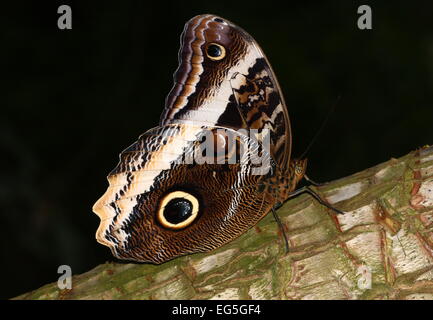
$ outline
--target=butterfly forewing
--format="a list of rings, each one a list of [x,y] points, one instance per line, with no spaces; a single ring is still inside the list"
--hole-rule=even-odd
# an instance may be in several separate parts
[[[272,139],[271,152],[279,165],[285,168],[290,157],[291,141],[290,122],[283,96],[274,73],[263,52],[255,40],[242,29],[227,20],[211,15],[202,15],[193,18],[186,24],[181,39],[181,46],[179,54],[179,66],[174,75],[174,85],[166,99],[166,104],[161,117],[161,124],[180,122],[225,126],[233,128],[258,129],[268,129]],[[224,57],[216,61],[208,52],[215,44],[224,47]]]

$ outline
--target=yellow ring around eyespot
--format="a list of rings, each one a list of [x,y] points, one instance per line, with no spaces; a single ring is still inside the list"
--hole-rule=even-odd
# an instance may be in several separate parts
[[[216,61],[223,59],[226,55],[226,51],[224,47],[221,45],[217,43],[210,43],[206,48],[206,54],[209,59]],[[212,45],[214,45],[220,48],[221,50],[221,55],[217,57],[213,57],[208,54],[207,52],[207,48]]]
[[[181,191],[175,191],[168,194],[164,197],[160,203],[160,206],[157,215],[158,221],[165,227],[171,229],[177,230],[185,227],[192,223],[193,220],[197,217],[199,209],[199,203],[196,197],[188,193]],[[167,204],[172,200],[177,198],[182,198],[187,200],[191,202],[192,206],[192,212],[190,217],[184,221],[177,224],[169,223],[164,216],[164,209]]]

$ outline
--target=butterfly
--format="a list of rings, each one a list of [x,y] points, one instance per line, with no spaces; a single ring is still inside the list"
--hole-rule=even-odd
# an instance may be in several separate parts
[[[174,84],[166,99],[159,125],[142,134],[138,140],[121,153],[119,163],[108,176],[109,186],[106,192],[93,206],[93,211],[102,219],[96,234],[97,241],[109,247],[115,257],[121,259],[159,264],[179,256],[199,252],[207,252],[222,246],[246,232],[268,213],[290,197],[312,189],[295,190],[298,183],[305,175],[307,159],[291,159],[292,136],[288,112],[279,84],[269,62],[257,42],[245,31],[231,22],[218,16],[207,14],[196,16],[187,22],[181,36],[181,45],[178,57],[179,65],[174,75]],[[327,205],[318,195],[311,192],[322,203]]]

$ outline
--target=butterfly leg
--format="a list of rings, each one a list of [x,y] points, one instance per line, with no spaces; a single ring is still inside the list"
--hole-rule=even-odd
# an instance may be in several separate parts
[[[305,174],[304,174],[303,178],[308,182],[313,185],[316,186],[322,186],[328,183],[324,182],[326,183],[320,183],[315,181],[311,179]]]
[[[272,207],[272,212],[275,219],[278,225],[281,230],[284,237],[286,249],[286,253],[290,252],[289,251],[289,244],[287,236],[282,223],[275,209],[275,207]]]
[[[308,186],[304,187],[303,187],[294,191],[289,194],[289,197],[295,197],[301,194],[306,193],[310,194],[312,196],[321,204],[332,210],[338,214],[344,214],[344,212],[334,207],[321,198],[317,193]]]

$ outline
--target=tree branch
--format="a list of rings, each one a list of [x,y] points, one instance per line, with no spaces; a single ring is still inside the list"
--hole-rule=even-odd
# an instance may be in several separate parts
[[[283,236],[270,213],[256,226],[234,241],[210,253],[185,256],[160,265],[109,263],[100,265],[86,273],[72,277],[72,290],[59,290],[56,283],[48,284],[37,290],[21,295],[15,299],[270,299],[433,299],[433,147],[425,147],[398,159],[392,159],[387,162],[353,175],[314,189],[336,207],[346,212],[346,215],[337,215],[307,195],[302,195],[285,203],[277,212],[286,228],[291,250],[286,254]]]

